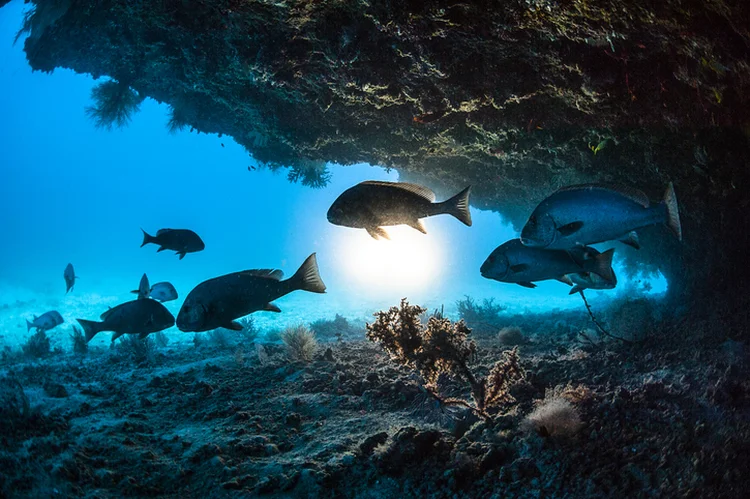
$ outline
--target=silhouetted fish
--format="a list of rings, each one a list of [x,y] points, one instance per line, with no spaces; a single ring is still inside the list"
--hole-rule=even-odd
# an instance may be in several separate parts
[[[426,234],[426,230],[419,219],[440,214],[450,214],[468,226],[472,225],[469,207],[470,186],[445,202],[435,203],[436,196],[431,190],[423,186],[411,183],[372,181],[366,181],[344,191],[334,202],[328,211],[327,218],[331,224],[355,228],[364,228],[374,239],[383,238],[388,239],[388,235],[382,227],[404,224],[408,225]]]
[[[185,254],[205,250],[205,244],[195,232],[187,229],[171,229],[168,228],[157,231],[156,236],[151,236],[142,229],[143,235],[143,240],[141,247],[147,244],[152,243],[161,246],[157,251],[172,250],[178,254],[180,259],[184,258]]]
[[[326,288],[319,275],[315,254],[313,253],[305,261],[298,270],[290,279],[282,280],[283,274],[282,270],[264,269],[256,269],[232,273],[202,282],[188,294],[177,316],[177,325],[180,330],[187,332],[200,332],[222,327],[234,330],[241,330],[242,326],[234,321],[251,313],[262,310],[280,312],[279,308],[272,301],[296,290],[303,290],[316,293],[324,293]]]
[[[27,325],[27,332],[32,328],[35,328],[39,331],[47,331],[52,329],[58,325],[62,324],[64,321],[60,313],[56,311],[50,311],[38,316],[34,316],[33,321],[26,321]]]
[[[145,338],[148,334],[166,329],[174,325],[175,321],[174,316],[158,301],[145,299],[140,300],[136,299],[116,306],[108,310],[101,315],[102,322],[77,319],[84,331],[86,341],[90,341],[99,331],[111,331],[115,332],[111,339],[113,341],[124,334],[139,334],[141,338]]]
[[[547,250],[524,246],[519,239],[513,239],[503,244],[494,250],[482,265],[480,271],[483,277],[503,282],[514,283],[530,288],[536,287],[532,282],[553,279],[560,280],[567,283],[571,283],[565,276],[569,274],[581,272],[593,272],[610,282],[614,282],[615,278],[611,268],[613,249],[597,255],[589,259],[579,259],[578,263],[570,252],[562,250]]]
[[[148,299],[150,292],[150,286],[148,278],[146,274],[144,273],[141,279],[139,284],[139,288],[130,292],[138,295],[137,299]]]
[[[667,187],[663,202],[653,206],[644,193],[635,189],[594,185],[585,185],[566,187],[559,190],[540,203],[530,217],[521,234],[521,242],[527,246],[551,249],[565,249],[607,241],[621,239],[632,246],[638,247],[637,239],[631,232],[639,228],[662,223],[666,224],[681,241],[682,235],[677,200],[671,182]]]
[[[66,294],[73,289],[75,282],[76,278],[73,265],[70,262],[65,268],[64,273],[64,277],[66,285]]]

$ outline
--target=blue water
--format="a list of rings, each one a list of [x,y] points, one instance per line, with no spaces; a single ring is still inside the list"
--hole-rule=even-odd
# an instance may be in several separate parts
[[[197,283],[218,275],[249,268],[276,267],[291,275],[310,253],[317,252],[321,275],[329,290],[326,296],[297,292],[277,300],[283,314],[257,313],[258,320],[267,328],[314,320],[340,313],[352,319],[367,318],[373,311],[397,303],[401,296],[432,308],[445,304],[450,313],[456,300],[468,294],[478,298],[493,297],[513,310],[536,310],[582,306],[578,297],[568,297],[566,285],[546,281],[533,290],[483,279],[477,269],[497,245],[519,234],[497,214],[472,209],[473,227],[466,227],[448,215],[425,220],[428,236],[409,228],[388,229],[393,241],[374,241],[363,231],[333,226],[326,221],[326,210],[341,191],[365,179],[398,180],[398,173],[367,165],[345,166],[330,165],[332,183],[319,191],[288,182],[284,173],[276,174],[262,168],[229,137],[182,132],[171,134],[167,132],[168,107],[147,98],[127,128],[110,131],[97,130],[84,113],[95,81],[90,77],[59,69],[52,74],[32,73],[22,51],[22,43],[11,44],[22,20],[23,3],[18,0],[0,10],[0,224],[0,335],[0,344],[18,342],[26,335],[25,320],[55,307],[67,321],[60,329],[70,328],[76,317],[95,319],[107,307],[130,299],[144,271],[152,282],[168,280],[176,286],[181,298],[166,305],[175,315],[182,300]],[[141,227],[152,234],[164,227],[194,229],[204,240],[207,248],[180,261],[170,252],[157,253],[154,245],[141,248]],[[66,296],[62,272],[70,261],[80,277],[73,292]],[[619,289],[634,289],[618,266]],[[659,277],[652,284],[652,292],[662,292],[667,284]],[[172,328],[168,332],[176,338],[193,338]],[[594,301],[615,293],[591,292]]]

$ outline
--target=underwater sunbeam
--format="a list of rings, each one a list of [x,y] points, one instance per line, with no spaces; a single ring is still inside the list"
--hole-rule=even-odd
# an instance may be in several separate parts
[[[376,240],[363,232],[348,231],[340,236],[339,244],[341,263],[345,269],[345,275],[359,285],[366,286],[375,294],[395,292],[406,294],[424,289],[439,280],[442,244],[431,231],[429,238],[410,227],[405,226],[387,227],[390,240]]]

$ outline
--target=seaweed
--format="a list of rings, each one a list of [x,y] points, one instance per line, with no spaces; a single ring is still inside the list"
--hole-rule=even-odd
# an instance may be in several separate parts
[[[71,341],[73,346],[73,350],[74,354],[81,356],[88,354],[88,344],[82,331],[79,327],[73,325],[73,331],[70,335]]]
[[[31,358],[43,358],[49,356],[51,352],[50,341],[44,330],[39,330],[34,334],[32,335],[22,347],[24,355]]]
[[[124,83],[112,80],[99,84],[92,89],[91,95],[94,105],[86,107],[85,111],[88,117],[92,119],[96,127],[108,130],[126,127],[130,122],[133,116],[139,109],[144,97]]]
[[[287,327],[281,334],[281,338],[286,346],[288,356],[292,360],[307,363],[311,361],[317,349],[318,345],[315,335],[310,329],[302,325]]]

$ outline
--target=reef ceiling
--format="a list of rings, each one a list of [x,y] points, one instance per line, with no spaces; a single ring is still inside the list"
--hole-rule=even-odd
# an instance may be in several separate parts
[[[641,235],[645,248],[639,254],[623,252],[630,261],[659,266],[669,278],[672,297],[736,296],[746,290],[746,269],[750,108],[750,3],[745,0],[511,0],[504,1],[274,0],[32,0],[36,10],[27,17],[25,49],[31,67],[46,72],[61,66],[98,77],[108,76],[146,96],[172,106],[171,127],[230,135],[261,162],[305,173],[325,161],[347,164],[365,162],[397,169],[404,178],[418,180],[445,192],[472,184],[474,206],[499,211],[516,225],[522,224],[535,203],[561,185],[583,182],[616,182],[640,187],[654,199],[660,199],[667,181],[675,184],[682,211],[685,240],[681,246],[664,230]]]

